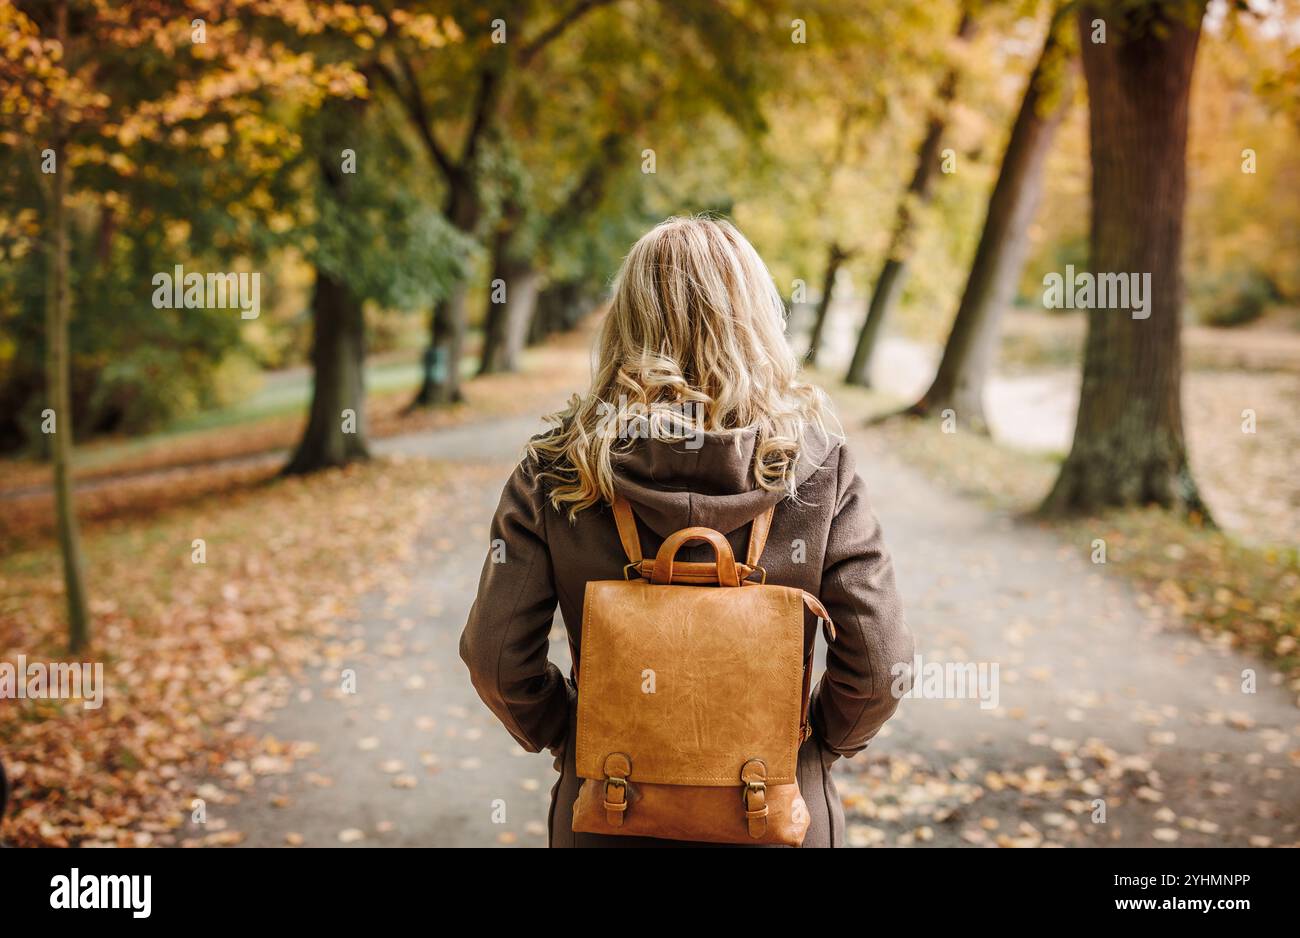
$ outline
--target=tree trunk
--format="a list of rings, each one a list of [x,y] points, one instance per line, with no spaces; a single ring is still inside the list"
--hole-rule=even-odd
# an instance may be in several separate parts
[[[554,282],[539,290],[534,303],[534,311],[527,332],[527,344],[536,345],[552,335],[574,327],[599,300],[601,292],[586,281],[580,279]]]
[[[1091,21],[1101,15],[1094,9],[1082,8],[1079,17],[1084,74],[1089,92],[1092,168],[1091,272],[1150,274],[1145,318],[1136,319],[1124,309],[1090,309],[1078,418],[1072,448],[1043,507],[1048,513],[1091,512],[1107,506],[1152,503],[1191,512],[1205,512],[1187,462],[1181,410],[1181,256],[1190,86],[1204,5],[1197,5],[1195,25],[1177,19],[1177,4],[1165,3],[1130,30],[1112,15],[1106,44],[1090,42]]]
[[[1056,131],[1069,108],[1073,92],[1073,60],[1064,31],[1074,26],[1070,16],[1059,15],[1050,28],[1039,59],[1030,76],[1018,115],[1013,125],[996,184],[990,197],[985,222],[959,307],[933,384],[908,412],[922,416],[951,409],[963,424],[978,432],[988,432],[983,403],[985,381],[995,355],[1000,317],[1011,300],[1022,270],[1029,228],[1037,210],[1042,188],[1042,171]]]
[[[492,266],[488,289],[488,303],[485,315],[479,371],[480,375],[501,371],[507,332],[507,320],[509,313],[510,286],[505,255],[505,241],[509,239],[504,233],[498,232],[493,241]]]
[[[54,414],[54,431],[50,439],[57,531],[64,572],[70,651],[75,654],[84,648],[90,640],[90,621],[83,571],[84,567],[72,489],[71,469],[73,442],[68,328],[71,314],[67,205],[69,163],[61,104],[57,105],[53,121],[53,141],[58,163],[50,179],[47,241],[48,259],[46,294],[46,387],[49,408]],[[58,34],[62,48],[67,49],[67,4],[61,4],[57,12]]]
[[[463,278],[452,287],[451,292],[436,303],[430,319],[430,340],[422,360],[423,371],[421,387],[409,406],[415,408],[455,403],[463,400],[460,384],[460,374],[468,312],[467,285]],[[451,179],[445,215],[459,231],[473,236],[479,225],[481,211],[472,170],[458,173]]]
[[[918,150],[914,174],[898,207],[895,226],[882,268],[874,287],[866,318],[860,331],[845,383],[870,387],[870,363],[884,323],[902,291],[907,275],[915,210],[925,205],[931,194],[933,178],[938,167],[942,138],[946,128],[949,107],[955,95],[959,76],[958,68],[954,64],[946,73],[938,91],[935,107],[929,121],[926,133]],[[966,41],[974,34],[974,23],[969,14],[964,12],[957,31],[957,40]]]
[[[312,353],[313,377],[313,395],[307,427],[295,453],[285,470],[285,474],[304,474],[369,458],[366,433],[364,376],[365,340],[363,306],[345,284],[318,268],[312,298],[314,330]]]
[[[816,310],[805,361],[810,366],[815,366],[822,342],[824,330],[837,276],[842,265],[849,255],[838,243],[832,243],[829,247],[821,294]]]
[[[529,261],[519,259],[511,255],[512,230],[499,231],[493,243],[493,265],[479,374],[510,372],[518,369],[520,356],[530,329],[536,308],[540,284],[540,274]],[[505,295],[498,303],[496,292],[498,283],[504,285]]]
[[[569,281],[559,281],[550,283],[540,290],[536,303],[534,315],[527,334],[527,344],[537,345],[562,328],[562,310],[576,289],[575,285]]]
[[[532,321],[536,314],[537,302],[540,293],[541,273],[527,263],[521,262],[511,267],[508,280],[509,290],[506,339],[500,371],[518,371],[522,352],[526,344]]]

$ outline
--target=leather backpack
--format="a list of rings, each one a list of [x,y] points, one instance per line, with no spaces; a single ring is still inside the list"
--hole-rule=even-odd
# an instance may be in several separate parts
[[[707,527],[687,527],[668,536],[653,559],[643,559],[635,516],[627,501],[617,496],[612,507],[627,562],[622,580],[588,582],[585,590],[578,685],[576,764],[582,783],[573,814],[573,831],[720,843],[801,845],[811,819],[797,784],[798,749],[810,733],[808,709],[815,633],[805,641],[805,607],[824,622],[828,642],[835,630],[822,603],[799,588],[766,584],[766,572],[759,564],[772,520],[772,508],[753,520],[746,560],[738,563],[725,535]],[[713,563],[677,561],[682,546],[701,540],[714,548]]]

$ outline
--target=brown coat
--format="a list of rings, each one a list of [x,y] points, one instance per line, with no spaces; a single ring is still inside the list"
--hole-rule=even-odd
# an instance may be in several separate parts
[[[754,431],[704,434],[699,446],[642,439],[616,465],[616,489],[630,502],[638,518],[645,556],[653,556],[664,536],[684,527],[700,524],[726,533],[738,556],[743,556],[752,519],[778,500],[763,563],[770,582],[802,588],[819,597],[836,623],[839,638],[827,649],[826,672],[813,691],[813,734],[799,751],[799,783],[812,819],[804,846],[841,846],[844,838],[843,811],[829,770],[835,759],[861,751],[897,708],[892,667],[912,660],[913,640],[901,614],[890,557],[849,451],[837,440],[814,434],[799,461],[797,502],[755,487],[751,470],[755,441]],[[569,822],[579,786],[574,760],[576,688],[547,657],[548,637],[557,603],[579,658],[583,594],[588,580],[621,578],[625,559],[609,506],[584,510],[573,523],[549,505],[532,462],[524,460],[507,481],[490,535],[505,544],[505,562],[485,561],[477,597],[461,640],[461,653],[479,695],[525,750],[551,750],[561,776],[552,791],[550,846],[672,845],[647,839],[573,833]],[[684,550],[682,560],[712,560],[708,545]],[[809,615],[806,630],[810,641],[816,635],[816,621]]]

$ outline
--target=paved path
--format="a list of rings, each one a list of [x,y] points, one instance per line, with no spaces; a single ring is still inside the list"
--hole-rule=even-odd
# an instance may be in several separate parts
[[[985,662],[999,665],[997,707],[983,710],[977,700],[906,699],[867,760],[846,778],[845,794],[863,797],[862,843],[891,842],[920,830],[939,844],[979,842],[1156,845],[1164,843],[1247,846],[1253,837],[1293,844],[1300,840],[1300,709],[1269,665],[1204,640],[1135,591],[1117,568],[1091,563],[1091,541],[1070,545],[1048,528],[990,511],[983,503],[942,491],[869,440],[855,442],[859,463],[893,551],[909,618],[925,662]],[[1256,673],[1257,693],[1242,693],[1243,672]],[[1096,800],[1104,801],[1105,823],[1093,822]]]
[[[1248,844],[1252,837],[1293,844],[1300,819],[1300,774],[1296,769],[1300,714],[1265,665],[1209,645],[1146,608],[1117,571],[1090,564],[1087,545],[1063,545],[1054,533],[1017,522],[938,488],[864,438],[853,441],[892,548],[919,649],[927,661],[991,662],[999,664],[999,706],[984,711],[975,700],[910,700],[868,753],[836,768],[850,810],[852,844],[911,843]],[[336,661],[359,675],[356,695],[337,695],[337,668],[321,668],[263,731],[280,740],[308,741],[320,747],[285,774],[264,775],[234,803],[209,806],[209,815],[246,834],[246,845],[281,845],[291,833],[309,845],[544,845],[548,790],[554,778],[549,756],[522,753],[476,698],[458,656],[457,643],[474,591],[500,486],[536,420],[515,419],[385,440],[381,451],[458,462],[458,498],[424,533],[410,577],[366,598]],[[566,644],[558,627],[552,634],[552,658],[567,669]],[[1242,670],[1258,668],[1258,694],[1241,694]],[[1105,824],[1092,821],[1098,798],[1107,812]]]

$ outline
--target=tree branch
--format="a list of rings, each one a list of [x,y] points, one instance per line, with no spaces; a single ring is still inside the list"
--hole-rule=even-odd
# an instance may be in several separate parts
[[[375,61],[375,70],[392,89],[416,125],[420,138],[433,159],[448,180],[452,179],[457,173],[458,168],[434,136],[432,124],[409,58],[397,50],[393,52],[405,77],[407,86],[404,90],[397,76],[388,65],[379,60]]]
[[[588,13],[603,6],[609,5],[617,0],[580,0],[569,11],[523,46],[519,59],[519,65],[525,66],[548,45]]]
[[[459,164],[462,169],[470,165],[476,152],[479,141],[495,110],[501,78],[499,71],[491,65],[486,65],[480,73],[480,80],[473,105],[471,124],[467,133]]]

